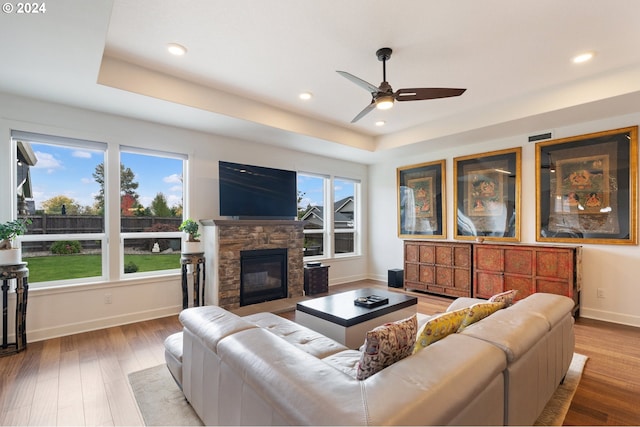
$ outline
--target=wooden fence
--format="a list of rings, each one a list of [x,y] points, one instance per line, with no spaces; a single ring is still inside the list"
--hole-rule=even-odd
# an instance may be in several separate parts
[[[24,251],[48,251],[52,241],[46,241],[46,235],[57,234],[71,234],[104,233],[104,216],[94,215],[46,215],[31,215],[27,217],[33,222],[28,226],[28,235],[43,235],[43,240],[39,242],[23,242],[22,246]],[[153,231],[177,231],[183,219],[179,217],[156,217],[147,216],[143,217],[121,217],[121,229],[122,233]],[[126,239],[126,247],[146,247],[149,243],[148,239]],[[100,242],[88,240],[82,242],[82,247],[86,249],[100,249]]]

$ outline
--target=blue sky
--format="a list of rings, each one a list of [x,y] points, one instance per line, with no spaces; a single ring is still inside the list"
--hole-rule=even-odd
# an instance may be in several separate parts
[[[99,193],[99,187],[92,175],[95,171],[95,167],[104,161],[104,155],[102,151],[94,151],[82,148],[63,147],[54,145],[31,143],[32,148],[38,160],[36,165],[30,170],[36,208],[40,208],[42,202],[58,195],[68,196],[82,206],[92,206],[95,202],[94,196]],[[180,180],[182,173],[182,160],[128,153],[122,153],[122,161],[125,166],[131,168],[135,175],[135,181],[139,183],[137,191],[140,197],[139,201],[143,206],[148,207],[155,196],[161,192],[166,196],[169,206],[182,204],[182,184]]]
[[[313,206],[323,206],[323,187],[322,178],[302,174],[298,174],[297,178],[298,182],[298,190],[304,193],[302,200],[299,204],[302,208],[306,208],[309,204]],[[353,184],[338,179],[334,179],[334,184],[335,200],[339,200],[348,196],[353,195]]]

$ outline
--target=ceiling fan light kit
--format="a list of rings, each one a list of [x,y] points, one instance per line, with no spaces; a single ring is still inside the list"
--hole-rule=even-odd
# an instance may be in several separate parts
[[[392,108],[394,104],[394,99],[392,95],[385,95],[377,98],[375,102],[376,106],[376,108],[382,110],[386,110]]]
[[[336,71],[341,75],[371,93],[372,99],[371,103],[360,112],[350,123],[355,123],[375,108],[382,110],[386,110],[392,108],[395,101],[409,101],[435,99],[441,98],[461,96],[467,89],[445,88],[411,88],[399,89],[395,93],[386,79],[386,61],[391,58],[392,49],[386,47],[376,50],[376,57],[383,63],[383,80],[379,87],[373,85],[345,71]]]

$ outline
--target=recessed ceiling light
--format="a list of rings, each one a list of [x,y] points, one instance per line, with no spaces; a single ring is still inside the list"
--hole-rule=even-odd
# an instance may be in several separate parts
[[[299,98],[302,100],[308,100],[312,98],[313,96],[314,95],[310,92],[303,92],[299,94]]]
[[[375,126],[376,126],[380,127],[385,125],[386,123],[385,121],[381,120],[375,122]]]
[[[180,56],[184,55],[187,51],[187,49],[183,46],[179,44],[175,43],[169,43],[167,46],[168,51],[172,54],[178,56]]]
[[[595,53],[591,51],[587,52],[585,52],[577,55],[573,57],[572,61],[577,64],[578,63],[582,63],[586,62],[590,60],[594,57]]]

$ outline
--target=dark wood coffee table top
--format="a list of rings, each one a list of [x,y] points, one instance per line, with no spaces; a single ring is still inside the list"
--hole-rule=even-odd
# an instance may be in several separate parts
[[[297,303],[296,310],[312,315],[333,323],[346,327],[352,326],[416,304],[418,298],[400,293],[388,291],[376,288],[364,288],[355,290],[313,299]],[[376,295],[389,299],[388,303],[377,307],[371,308],[358,306],[354,304],[354,300],[359,297],[366,297],[372,295]]]

